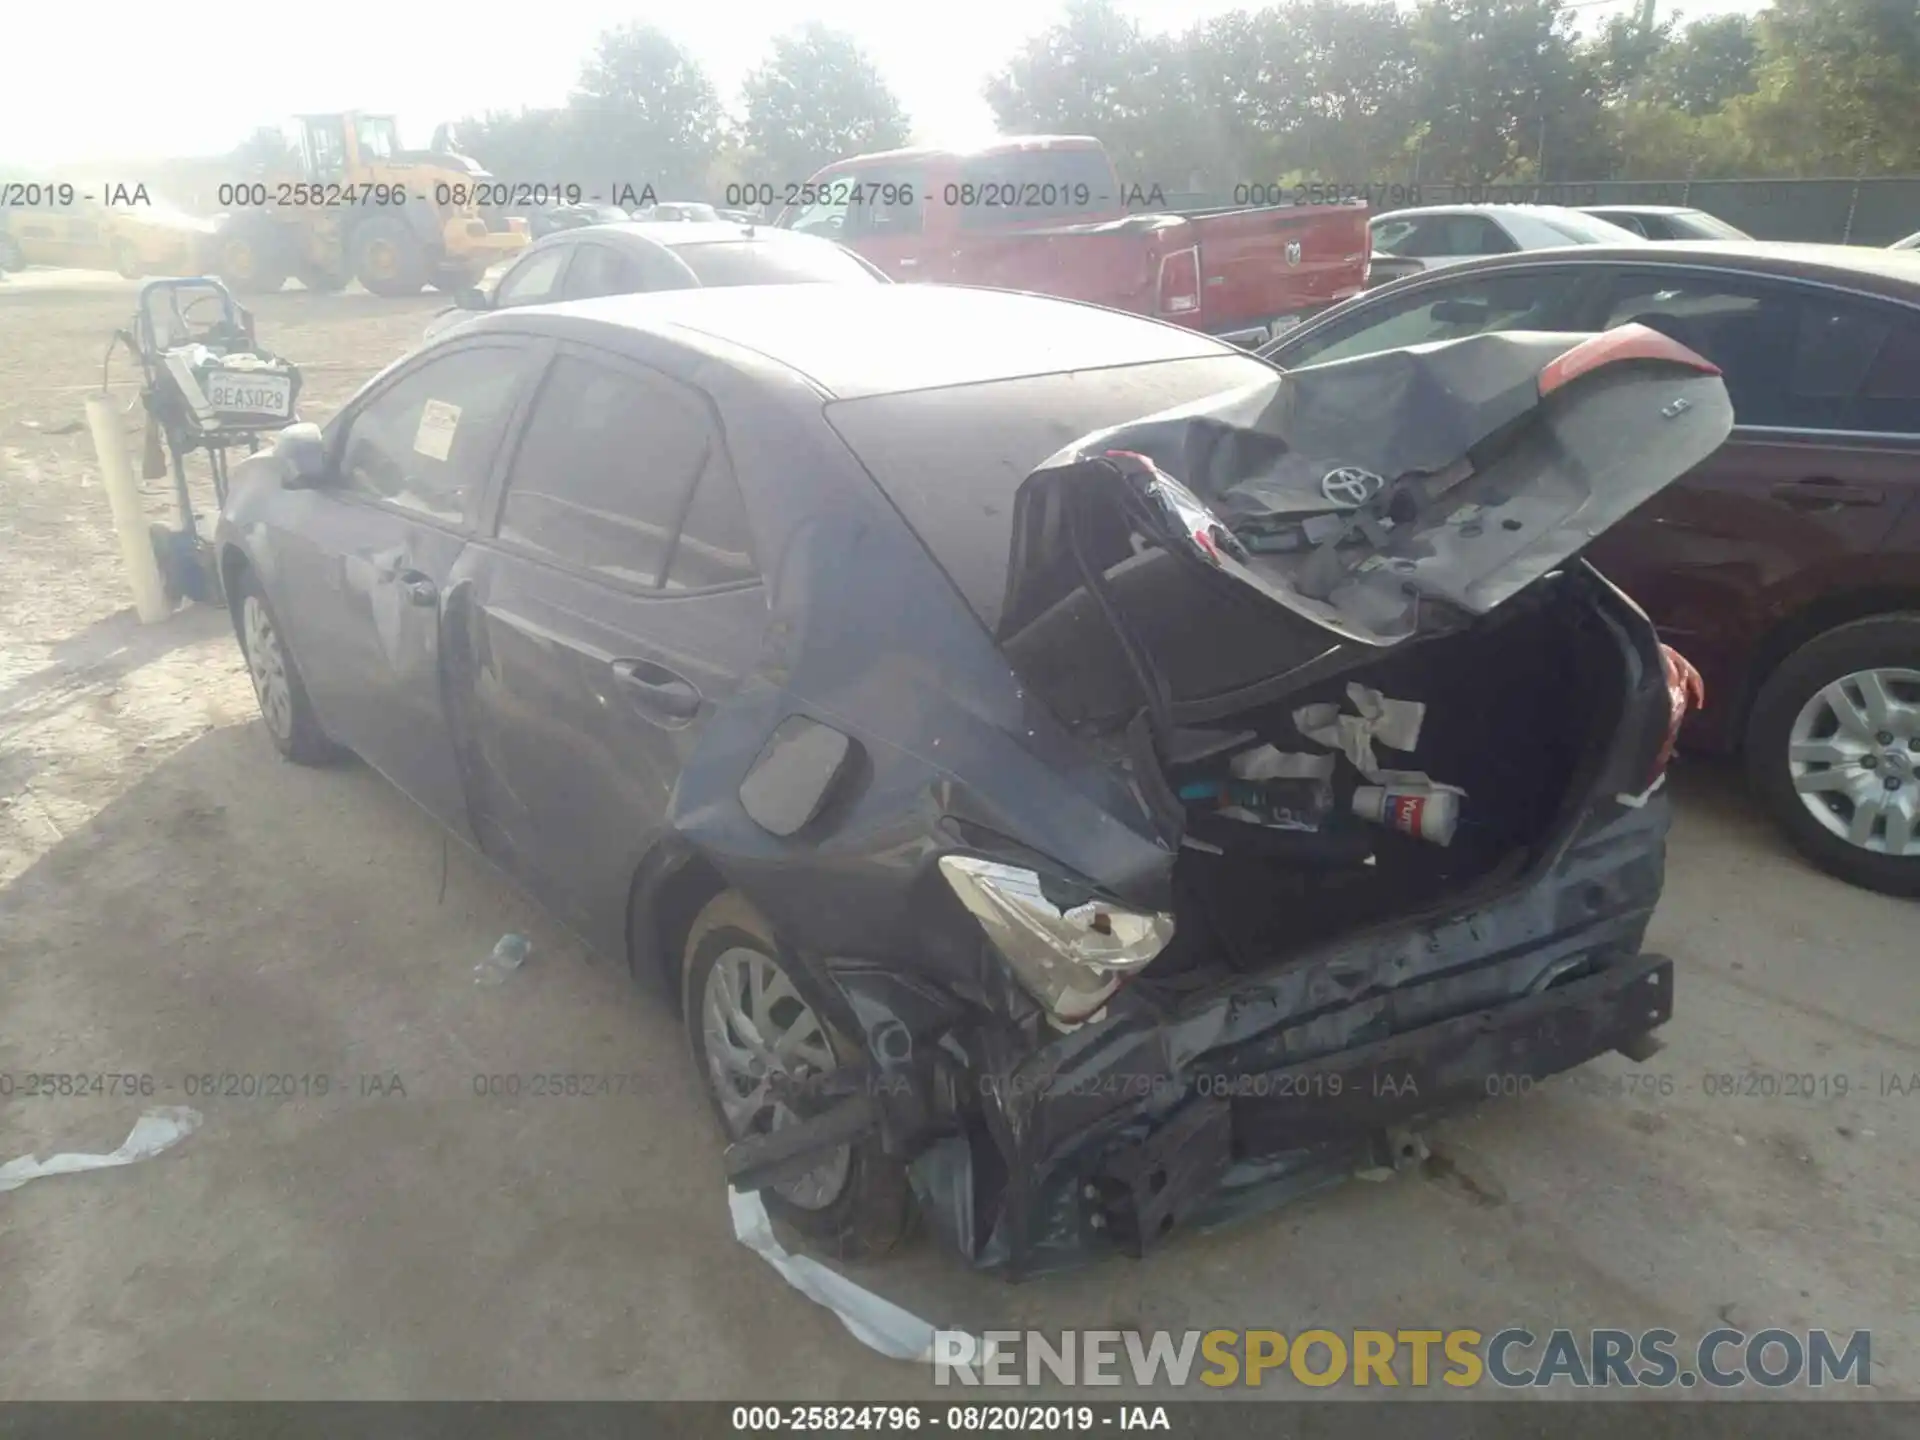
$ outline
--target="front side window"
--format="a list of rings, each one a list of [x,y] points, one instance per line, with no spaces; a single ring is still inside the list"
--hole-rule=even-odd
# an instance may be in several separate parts
[[[355,128],[355,138],[362,163],[391,160],[399,149],[397,129],[393,119],[386,117],[357,117]]]
[[[1584,297],[1596,282],[1579,270],[1540,270],[1480,277],[1421,288],[1417,293],[1391,299],[1277,349],[1272,358],[1286,368],[1363,356],[1398,347],[1506,330],[1577,330],[1580,325]]]
[[[513,345],[486,345],[459,349],[420,365],[376,396],[350,418],[340,469],[345,489],[411,510],[449,525],[463,523],[470,499],[484,485],[511,414],[526,367],[526,352]]]
[[[541,388],[512,467],[499,528],[499,538],[564,564],[587,569],[627,586],[653,590],[660,585],[693,486],[719,448],[710,417],[694,394],[652,372],[563,355],[555,361]]]

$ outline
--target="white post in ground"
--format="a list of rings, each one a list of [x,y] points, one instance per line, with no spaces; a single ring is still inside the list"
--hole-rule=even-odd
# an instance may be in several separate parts
[[[155,624],[169,617],[172,611],[151,545],[121,424],[121,412],[108,396],[93,395],[86,398],[86,412],[111,509],[117,539],[132,589],[137,616],[143,624]]]

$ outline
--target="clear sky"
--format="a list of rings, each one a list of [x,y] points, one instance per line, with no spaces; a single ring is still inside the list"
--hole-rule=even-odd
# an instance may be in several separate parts
[[[1027,39],[1058,19],[1062,6],[1049,0],[963,0],[952,7],[887,0],[716,0],[668,5],[624,0],[527,0],[459,5],[408,0],[268,0],[250,5],[154,5],[141,0],[10,0],[0,25],[0,166],[57,167],[72,162],[223,153],[254,127],[300,111],[355,109],[398,113],[405,143],[424,147],[436,122],[480,111],[562,103],[599,32],[630,20],[656,23],[694,52],[730,105],[745,74],[764,59],[770,37],[812,18],[855,35],[904,103],[922,143],[966,144],[993,133],[980,85]],[[1257,6],[1259,0],[1122,0],[1122,7],[1149,30],[1177,30],[1214,13]],[[1689,16],[1759,8],[1758,0],[1662,0],[1661,13]],[[1610,0],[1581,12],[1584,21],[1627,11],[1633,0]]]

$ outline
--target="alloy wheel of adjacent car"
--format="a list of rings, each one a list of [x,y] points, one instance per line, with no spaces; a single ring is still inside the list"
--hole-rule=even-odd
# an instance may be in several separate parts
[[[734,1138],[767,1133],[793,1123],[799,1118],[786,1097],[788,1085],[803,1084],[837,1068],[822,1022],[772,959],[753,948],[738,945],[720,954],[706,974],[701,1010],[709,1082]],[[803,1210],[818,1211],[832,1204],[845,1190],[851,1166],[851,1146],[840,1146],[810,1171],[772,1187],[777,1193]]]
[[[1842,676],[1810,697],[1797,715],[1789,739],[1788,769],[1804,807],[1828,831],[1869,852],[1901,857],[1920,854],[1920,669],[1872,668]]]
[[[1825,869],[1853,883],[1892,894],[1920,895],[1920,613],[1874,616],[1829,630],[1796,650],[1767,678],[1755,700],[1747,731],[1747,761],[1758,793],[1798,848]]]

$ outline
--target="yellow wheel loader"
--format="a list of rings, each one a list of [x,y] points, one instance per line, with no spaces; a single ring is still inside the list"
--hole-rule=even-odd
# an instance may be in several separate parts
[[[392,116],[348,112],[302,116],[291,130],[283,160],[265,165],[262,173],[220,185],[217,200],[223,211],[214,248],[216,273],[237,294],[277,291],[291,275],[309,289],[332,292],[356,279],[374,295],[395,296],[418,293],[425,284],[450,293],[474,286],[492,265],[526,247],[530,238],[526,220],[502,215],[503,187],[464,154],[402,150]]]

